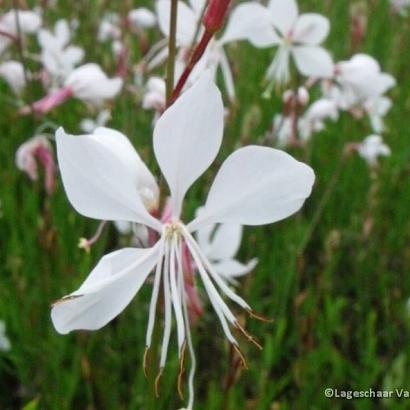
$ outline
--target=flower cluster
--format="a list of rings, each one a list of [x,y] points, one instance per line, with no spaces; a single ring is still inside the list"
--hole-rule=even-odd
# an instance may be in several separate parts
[[[89,251],[109,221],[114,223],[127,246],[103,256],[79,288],[53,304],[51,315],[55,329],[62,334],[77,330],[96,330],[108,324],[124,310],[145,284],[152,284],[146,335],[144,366],[146,371],[160,304],[164,314],[156,387],[165,368],[174,322],[181,370],[178,385],[181,393],[186,351],[190,355],[189,398],[187,408],[193,409],[195,354],[192,339],[192,328],[207,308],[205,294],[216,315],[223,333],[246,367],[237,334],[260,348],[259,343],[241,324],[227,300],[239,306],[252,317],[261,318],[239,294],[240,278],[258,268],[257,254],[243,263],[238,256],[245,226],[268,225],[297,213],[311,193],[315,178],[312,168],[281,150],[299,148],[306,153],[313,147],[314,136],[346,116],[362,123],[368,135],[362,142],[350,142],[342,155],[354,151],[364,159],[372,170],[378,169],[379,158],[389,156],[392,152],[381,136],[389,132],[386,117],[393,105],[390,92],[396,84],[394,77],[384,71],[377,60],[355,48],[349,55],[335,59],[326,44],[332,30],[327,16],[300,10],[296,0],[245,1],[230,7],[229,0],[157,0],[152,10],[142,7],[121,12],[105,10],[94,34],[96,48],[109,50],[107,58],[97,64],[80,44],[80,23],[76,20],[60,19],[51,23],[44,19],[41,10],[12,10],[0,15],[0,78],[9,85],[17,115],[34,116],[41,124],[16,151],[16,166],[35,182],[44,174],[44,191],[50,198],[56,191],[56,176],[59,171],[68,200],[79,214],[101,221],[96,234],[90,239],[80,239],[80,247]],[[261,145],[246,145],[237,138],[235,151],[225,159],[210,186],[203,206],[189,214],[183,202],[191,187],[213,163],[223,143],[224,126],[239,103],[239,85],[250,81],[246,74],[237,67],[231,53],[246,41],[249,49],[267,56],[261,80],[253,83],[259,98],[269,100],[271,126],[262,137],[252,136]],[[152,111],[152,148],[163,179],[152,173],[126,136],[107,126],[117,115],[116,101],[129,97],[139,110]],[[47,119],[74,98],[82,108],[75,137]],[[365,18],[359,13],[351,22],[357,48],[366,31]],[[0,349],[8,351],[4,325],[0,321]],[[391,0],[393,9],[403,14],[409,2]],[[176,21],[171,10],[176,5],[178,11]],[[224,96],[216,84],[222,79]],[[163,74],[166,63],[170,66],[165,80]],[[34,83],[34,94],[27,92]]]

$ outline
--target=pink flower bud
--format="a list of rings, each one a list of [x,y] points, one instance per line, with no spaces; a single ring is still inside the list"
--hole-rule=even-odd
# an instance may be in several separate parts
[[[73,92],[70,86],[65,87],[57,90],[49,94],[37,101],[33,103],[31,107],[29,106],[22,107],[19,112],[24,115],[29,114],[32,109],[35,113],[42,114],[46,114],[54,108],[64,103],[73,96]]]
[[[45,188],[49,196],[55,192],[55,164],[53,152],[51,145],[46,137],[41,135],[38,135],[28,140],[19,147],[16,153],[16,162],[17,168],[25,172],[29,176],[31,180],[36,181],[38,180],[38,162],[44,167],[45,177]]]
[[[224,22],[224,19],[230,4],[230,0],[210,0],[203,19],[203,23],[205,27],[208,32],[214,33],[220,30]]]

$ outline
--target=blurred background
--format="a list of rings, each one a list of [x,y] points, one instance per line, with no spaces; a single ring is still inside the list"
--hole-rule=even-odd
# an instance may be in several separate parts
[[[269,324],[242,317],[249,331],[259,339],[264,348],[262,352],[243,342],[243,350],[249,361],[248,371],[233,371],[229,349],[210,305],[193,330],[198,361],[196,409],[219,410],[338,409],[409,408],[408,400],[361,400],[326,399],[324,389],[356,390],[410,388],[410,276],[410,177],[410,77],[408,73],[410,28],[410,18],[393,13],[388,0],[302,0],[299,5],[302,11],[323,13],[331,22],[331,32],[325,44],[337,62],[359,51],[372,55],[398,82],[390,93],[394,105],[386,119],[385,141],[393,153],[372,170],[359,155],[343,155],[346,144],[361,141],[372,132],[367,121],[356,121],[347,112],[313,137],[306,148],[292,147],[288,152],[311,165],[318,176],[312,196],[298,215],[268,227],[246,228],[238,260],[260,259],[255,271],[241,281],[239,292],[256,310],[275,320]],[[179,366],[175,345],[171,346],[168,364],[162,380],[160,398],[156,400],[142,370],[146,324],[151,286],[145,286],[134,301],[116,320],[98,332],[78,332],[65,336],[57,334],[50,321],[50,303],[77,288],[102,255],[121,246],[126,240],[110,224],[88,254],[78,247],[79,237],[92,237],[99,223],[79,216],[68,202],[59,178],[54,196],[47,196],[41,179],[34,183],[15,166],[15,153],[20,145],[38,133],[52,133],[53,126],[62,125],[69,133],[80,134],[79,122],[88,115],[83,102],[72,100],[43,117],[18,115],[16,98],[5,81],[0,80],[0,318],[6,329],[0,328],[0,409],[178,409],[183,406],[175,390]],[[263,76],[274,54],[273,49],[256,49],[244,41],[227,47],[235,79],[238,103],[230,105],[223,146],[215,165],[189,193],[185,213],[188,219],[202,202],[218,166],[236,146],[261,142],[271,126],[273,116],[282,111],[281,93],[264,100]],[[107,10],[123,14],[142,5],[154,10],[153,1],[71,1],[60,0],[54,7],[46,1],[15,1],[20,8],[42,7],[43,24],[49,28],[60,18],[79,21],[71,42],[84,48],[87,61],[99,63],[111,77],[117,68],[109,44],[96,42],[99,22]],[[152,170],[158,170],[151,147],[153,113],[141,108],[142,95],[125,89],[112,103],[110,126],[126,134]],[[147,49],[134,34],[123,38],[129,49],[129,63],[136,66]],[[27,103],[38,99],[45,94],[38,82],[32,80],[21,98]],[[352,18],[359,14],[366,26],[360,43],[352,41]],[[36,61],[27,57],[27,53],[39,53],[34,35],[24,41],[27,67],[35,71]],[[158,29],[147,30],[145,40],[150,45],[162,38]],[[13,1],[0,2],[0,16],[13,8]],[[159,68],[156,73],[163,77],[165,69]],[[132,75],[126,81],[135,85]],[[18,49],[10,51],[19,57]]]

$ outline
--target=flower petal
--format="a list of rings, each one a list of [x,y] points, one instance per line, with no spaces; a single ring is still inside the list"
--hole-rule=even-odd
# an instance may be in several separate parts
[[[295,26],[293,30],[293,40],[300,43],[310,45],[317,45],[323,42],[328,35],[330,28],[329,20],[325,17],[319,14],[313,13],[307,13],[301,15],[297,20]]]
[[[208,73],[206,73],[168,109],[164,113],[158,121],[154,130],[154,151],[161,170],[170,188],[172,200],[172,208],[174,215],[179,216],[184,195],[195,180],[206,170],[216,157],[222,141],[223,131],[223,119],[224,111],[221,94]]]
[[[187,4],[181,1],[178,1],[177,26],[176,38],[178,46],[190,46],[194,38],[199,17],[194,12]],[[170,30],[170,18],[171,2],[168,0],[159,0],[156,4],[159,26],[164,36],[168,37]]]
[[[103,257],[80,288],[75,292],[62,299],[52,306],[51,316],[54,326],[59,333],[66,334],[73,330],[95,330],[104,326],[122,312],[126,306],[130,303],[145,281],[158,260],[159,243],[154,248],[142,249],[127,248],[109,254]]]
[[[59,43],[61,48],[62,48],[68,44],[70,40],[71,35],[70,34],[70,28],[68,23],[67,20],[61,19],[56,22],[55,27],[55,36]]]
[[[241,242],[243,229],[241,225],[233,224],[220,224],[216,230],[212,240],[206,254],[211,260],[220,260],[232,258],[235,256],[239,249]]]
[[[105,145],[109,149],[115,151],[119,158],[122,158],[129,169],[129,173],[132,174],[136,172],[137,184],[137,188],[145,208],[150,211],[157,210],[159,205],[159,188],[155,178],[133,147],[127,137],[118,131],[104,127],[99,127],[94,130],[93,134],[99,136],[105,136],[102,138],[99,137],[98,141]]]
[[[74,208],[83,215],[92,218],[104,220],[122,220],[142,223],[161,231],[160,223],[149,214],[143,204],[139,192],[139,170],[142,162],[126,137],[119,133],[112,134],[102,133],[75,137],[67,134],[61,128],[56,131],[57,155],[64,186],[69,200]]]
[[[243,264],[236,260],[232,259],[228,259],[217,263],[213,263],[213,267],[215,268],[215,271],[225,278],[234,278],[243,276],[251,272],[256,266],[259,260],[255,258],[245,264]]]
[[[334,66],[331,56],[324,48],[316,46],[299,46],[291,48],[295,61],[296,65],[301,74],[309,77],[330,78],[333,76]]]
[[[262,225],[272,223],[283,219],[293,214],[301,208],[306,198],[310,195],[314,179],[314,174],[312,169],[284,152],[271,148],[255,146],[250,146],[240,149],[233,153],[222,165],[210,189],[204,209],[197,218],[188,225],[189,231],[195,231],[203,225],[211,223],[234,223],[244,225]]]
[[[198,17],[201,16],[202,13],[207,2],[206,0],[189,0],[189,4],[190,4],[192,9]]]
[[[271,0],[268,5],[271,15],[271,19],[276,28],[281,32],[284,36],[289,35],[292,28],[295,23],[298,16],[298,6],[295,0]]]
[[[235,8],[232,12],[225,31],[222,37],[219,41],[222,43],[226,43],[239,40],[247,40],[257,47],[266,47],[280,43],[280,40],[273,27],[269,10],[260,4],[256,3],[243,3]]]

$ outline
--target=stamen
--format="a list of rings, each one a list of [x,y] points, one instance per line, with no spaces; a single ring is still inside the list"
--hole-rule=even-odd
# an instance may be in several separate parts
[[[160,361],[160,368],[163,368],[165,366],[170,338],[171,332],[171,326],[172,322],[171,313],[172,309],[169,285],[169,247],[167,242],[165,242],[165,252],[164,273],[163,277],[164,295],[165,318],[164,331]]]
[[[275,322],[273,318],[269,318],[262,315],[258,313],[251,309],[247,309],[248,314],[252,317],[262,322],[269,323]]]
[[[68,295],[61,298],[51,303],[51,307],[53,307],[63,303],[67,301],[73,300],[79,298],[83,296],[84,295]]]
[[[154,329],[157,305],[160,286],[163,266],[164,260],[164,242],[165,241],[161,240],[160,249],[158,260],[155,273],[154,285],[150,303],[149,312],[149,316],[146,337],[146,345],[148,348],[151,346],[153,330]]]
[[[186,341],[183,342],[182,349],[180,359],[180,365],[178,377],[178,393],[181,400],[184,400],[183,387],[183,378],[185,371],[185,357],[186,345]]]
[[[225,334],[229,341],[234,344],[238,344],[230,331],[225,318],[225,315],[229,312],[228,320],[233,324],[236,322],[236,318],[233,315],[229,310],[216,290],[213,284],[209,278],[204,268],[200,259],[196,253],[192,245],[191,240],[186,242],[189,249],[197,267],[203,283],[210,299],[210,301],[220,321]],[[188,237],[185,239],[189,239]]]
[[[248,365],[246,359],[244,355],[237,344],[232,344],[232,345],[234,349],[238,355],[241,361],[242,367],[247,370],[248,370]]]
[[[147,345],[144,352],[143,361],[143,369],[145,377],[148,378],[148,374],[147,370],[148,364],[148,356],[149,348]]]
[[[88,239],[84,238],[80,238],[79,245],[78,245],[80,249],[84,249],[88,254],[93,244],[97,242],[101,236],[107,223],[107,221],[102,221],[98,226],[96,231],[94,235],[90,238]]]
[[[161,367],[157,376],[156,375],[155,384],[155,392],[156,398],[159,398],[159,392],[160,384],[160,380],[163,374],[164,369],[165,368]]]
[[[191,362],[191,367],[189,375],[188,383],[189,393],[188,404],[187,409],[193,409],[194,401],[194,379],[196,368],[196,360],[194,351],[192,341],[190,326],[189,321],[189,317],[184,289],[183,278],[183,268],[181,255],[181,244],[179,241],[178,248],[180,251],[176,253],[177,257],[177,270],[182,273],[178,275],[178,276],[182,302],[184,316],[185,318],[185,327],[187,338]]]
[[[235,325],[236,328],[246,337],[248,341],[254,344],[259,350],[263,350],[263,348],[254,336],[250,334],[237,322]]]
[[[201,259],[207,270],[219,287],[225,294],[229,298],[240,306],[245,309],[251,309],[249,305],[239,296],[232,291],[220,277],[215,271],[211,264],[206,257],[203,252],[198,245],[195,240],[186,228],[183,228],[186,236],[185,236],[187,240],[195,249]]]
[[[181,304],[181,298],[179,297],[176,282],[175,257],[177,251],[176,246],[175,239],[173,239],[171,244],[170,253],[170,275],[171,295],[172,303],[174,308],[176,323],[177,323],[178,343],[179,351],[181,351],[183,344],[185,340],[184,321],[182,313]]]

